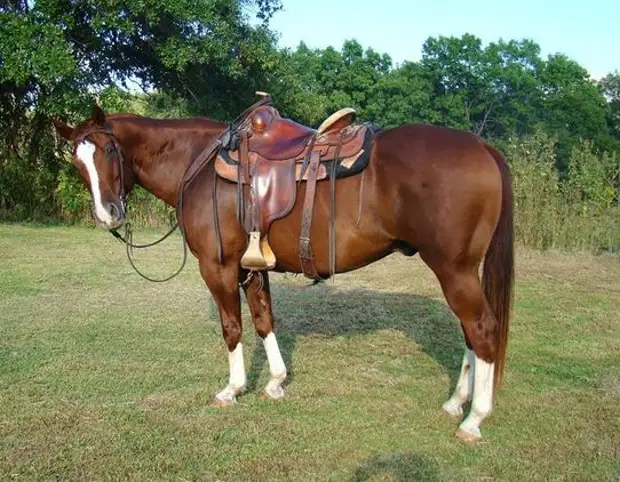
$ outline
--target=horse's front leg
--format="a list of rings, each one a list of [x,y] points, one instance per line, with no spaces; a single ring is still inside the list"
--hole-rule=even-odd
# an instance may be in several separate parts
[[[219,312],[222,331],[228,350],[229,366],[229,382],[225,388],[215,395],[215,404],[222,406],[229,405],[236,402],[236,395],[244,391],[247,381],[243,353],[243,347],[241,342],[242,330],[241,308],[239,286],[239,267],[231,263],[225,266],[209,264],[200,260],[200,271],[216,303]]]
[[[278,344],[274,331],[274,321],[270,291],[268,273],[263,272],[252,275],[243,285],[255,328],[258,335],[262,338],[268,361],[271,377],[265,388],[264,393],[268,398],[275,399],[281,399],[284,395],[284,391],[281,385],[286,378],[287,374],[286,369]]]

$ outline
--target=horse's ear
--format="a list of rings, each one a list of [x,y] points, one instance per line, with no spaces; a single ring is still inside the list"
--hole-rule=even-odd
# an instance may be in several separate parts
[[[104,125],[105,121],[105,114],[98,104],[94,103],[92,109],[91,118],[96,124],[100,125]]]
[[[73,133],[75,129],[64,122],[57,119],[53,119],[53,124],[56,130],[61,137],[67,140],[72,140]]]

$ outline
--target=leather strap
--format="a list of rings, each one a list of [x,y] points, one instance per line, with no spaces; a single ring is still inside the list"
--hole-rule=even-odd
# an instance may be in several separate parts
[[[237,180],[236,184],[237,186],[237,208],[236,215],[237,213],[237,218],[245,229],[244,217],[245,219],[245,210],[244,189],[241,177],[242,171],[240,168],[236,168]]]
[[[310,159],[310,157],[313,151],[314,145],[316,140],[316,136],[313,136],[310,140],[310,141],[307,147],[307,151],[302,164],[301,166],[300,179],[300,184],[304,177],[305,172],[309,165]]]
[[[238,192],[238,196],[242,203],[241,211],[244,219],[242,221],[244,228],[247,233],[258,230],[255,219],[257,208],[255,205],[255,200],[250,180],[249,153],[249,134],[247,130],[244,129],[240,131],[241,138],[239,152],[239,160],[240,164],[239,169],[241,172],[241,193]],[[249,202],[246,210],[244,184],[249,185]]]
[[[249,146],[248,133],[245,129],[241,133],[240,157],[240,161],[242,165],[243,175],[243,182],[247,184],[250,182],[249,175]]]
[[[302,270],[305,276],[316,281],[322,279],[318,274],[315,263],[311,247],[310,236],[313,211],[316,189],[317,176],[320,159],[320,152],[313,150],[310,156],[309,167],[303,210],[301,232],[299,243],[299,254]]]
[[[182,213],[183,196],[186,188],[195,178],[202,169],[216,156],[217,152],[221,146],[221,140],[225,133],[212,140],[187,168],[180,185],[177,197],[177,217],[179,228],[185,240],[185,231]],[[221,256],[222,248],[221,234],[219,228],[219,219],[215,226],[216,241],[218,252],[218,256]],[[214,204],[214,213],[217,208],[216,204]]]
[[[214,228],[216,236],[216,245],[218,257],[219,265],[223,264],[223,244],[221,238],[221,233],[220,229],[218,208],[217,197],[217,185],[218,177],[217,173],[215,169],[213,169],[213,178],[212,197],[212,201],[214,220]]]
[[[336,149],[335,157],[332,162],[330,176],[330,213],[329,236],[329,257],[330,275],[332,278],[335,274],[336,268],[336,256],[335,223],[335,204],[336,182],[336,172],[344,137],[344,130],[342,130],[337,148]]]

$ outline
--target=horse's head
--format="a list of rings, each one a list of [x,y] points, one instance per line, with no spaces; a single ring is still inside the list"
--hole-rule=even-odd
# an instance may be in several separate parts
[[[99,224],[108,229],[114,229],[123,225],[125,221],[125,195],[133,186],[133,174],[130,168],[126,163],[116,137],[106,122],[105,114],[96,104],[93,108],[91,117],[74,128],[62,122],[55,120],[54,124],[57,131],[62,137],[73,142],[73,162],[90,191],[92,196],[94,217]]]

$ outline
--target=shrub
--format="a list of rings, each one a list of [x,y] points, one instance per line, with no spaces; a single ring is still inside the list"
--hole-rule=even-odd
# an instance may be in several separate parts
[[[620,212],[618,183],[620,176],[620,164],[616,155],[595,153],[590,142],[582,141],[572,149],[568,170],[562,179],[556,168],[556,141],[542,132],[527,137],[510,139],[503,149],[512,167],[515,202],[516,239],[523,244],[536,249],[556,248],[569,250],[620,251]]]

